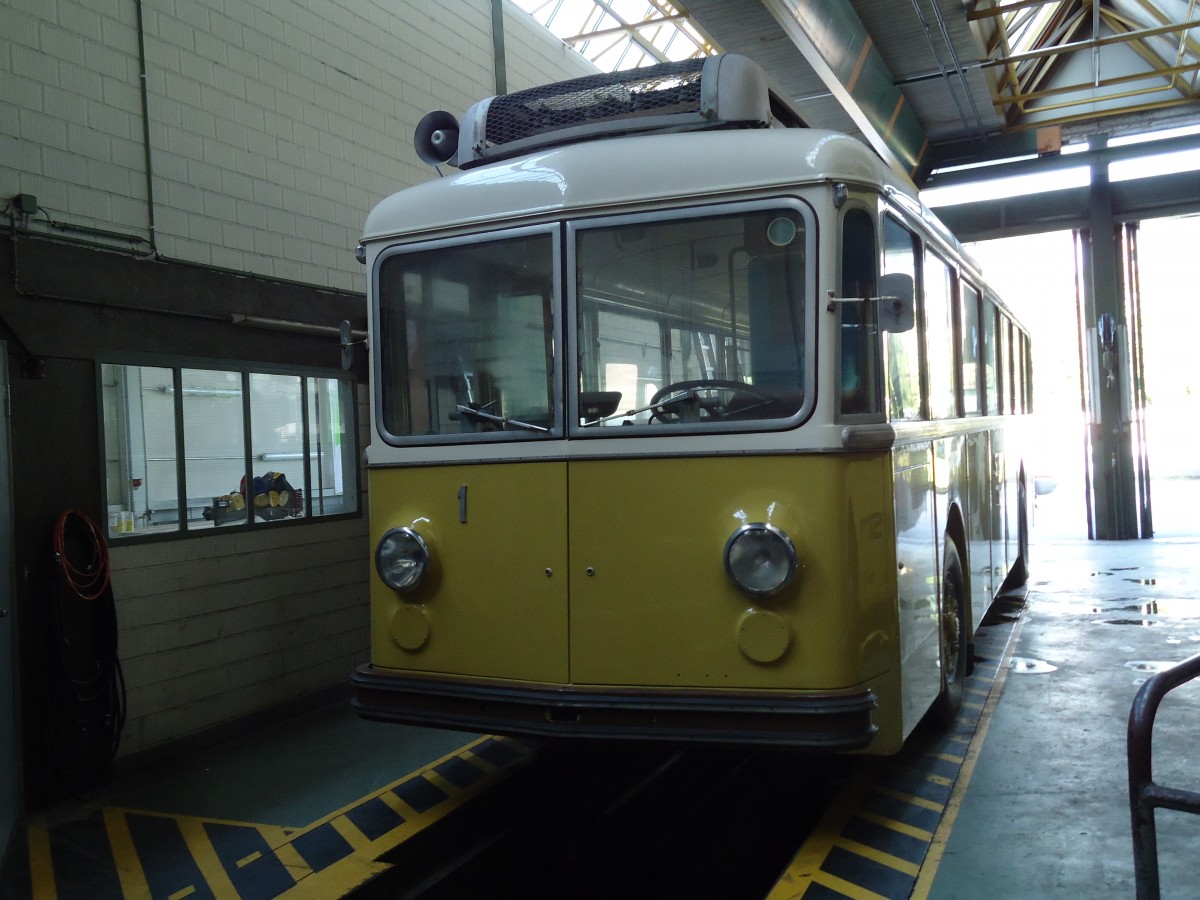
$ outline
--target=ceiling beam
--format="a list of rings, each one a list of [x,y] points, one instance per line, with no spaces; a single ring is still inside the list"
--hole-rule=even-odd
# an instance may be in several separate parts
[[[1193,20],[1168,25],[1120,33],[1078,41],[1058,44],[1030,51],[1020,52],[986,60],[980,63],[983,67],[1004,66],[1037,58],[1060,55],[1080,50],[1095,48],[1141,40],[1148,37],[1189,30],[1200,26],[1200,21]]]
[[[1090,221],[1089,206],[1091,191],[1087,186],[1028,195],[943,207],[934,210],[938,218],[963,242],[969,242],[1087,227]],[[1188,171],[1113,183],[1111,187],[1114,218],[1118,221],[1139,221],[1147,219],[1200,213],[1200,172]]]
[[[927,140],[923,126],[899,89],[870,36],[849,3],[818,0],[762,0],[763,4],[872,146],[895,171],[915,181],[922,172]]]

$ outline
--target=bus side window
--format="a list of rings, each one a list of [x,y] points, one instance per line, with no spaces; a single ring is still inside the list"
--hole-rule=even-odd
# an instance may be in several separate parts
[[[1032,349],[1029,335],[1022,333],[1023,383],[1025,398],[1024,411],[1031,414],[1034,410],[1033,381],[1032,372]]]
[[[952,305],[956,275],[943,259],[926,249],[924,270],[925,300],[925,344],[930,412],[930,418],[954,418],[957,414],[957,394],[953,347],[954,335]]]
[[[1015,406],[1012,387],[1012,376],[1013,372],[1012,357],[1012,343],[1011,324],[1002,312],[999,317],[1000,359],[999,367],[1001,382],[1000,410],[1002,414],[1011,414],[1016,411]]]
[[[888,410],[891,420],[921,419],[920,328],[915,327],[906,332],[900,333],[888,332],[887,339]],[[915,236],[897,221],[889,217],[885,219],[884,236],[884,273],[900,272],[912,276],[916,284],[920,284],[916,269],[917,256]],[[922,296],[919,286],[915,296]],[[918,310],[918,323],[922,316]]]
[[[975,287],[964,281],[962,285],[961,325],[961,369],[960,378],[963,389],[964,415],[977,415],[982,412],[980,378],[982,373],[980,365],[980,295]]]
[[[997,311],[993,303],[985,300],[983,306],[983,358],[985,373],[984,383],[986,391],[987,415],[998,415],[1002,413],[1000,401],[999,354],[997,336]]]
[[[839,331],[840,413],[848,415],[878,412],[880,408],[878,385],[878,334],[875,303],[840,303]],[[874,224],[871,216],[862,209],[849,209],[843,217],[840,296],[864,298],[875,296],[875,272],[877,256]]]

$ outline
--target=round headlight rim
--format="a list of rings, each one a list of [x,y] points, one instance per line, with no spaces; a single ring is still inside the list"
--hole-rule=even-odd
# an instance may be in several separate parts
[[[412,593],[423,583],[430,567],[431,557],[428,545],[420,533],[410,526],[398,526],[389,529],[382,535],[377,544],[375,552],[375,561],[376,571],[380,579],[388,588],[402,594]],[[420,551],[420,573],[411,583],[404,585],[396,585],[384,575],[385,568],[381,563],[380,555],[385,545],[391,537],[401,535],[405,538],[412,541]]]
[[[798,558],[794,544],[786,532],[770,522],[751,522],[743,524],[732,533],[726,542],[723,554],[724,567],[729,578],[738,589],[755,598],[769,597],[780,593],[794,581],[798,568]],[[786,552],[788,567],[786,575],[776,586],[768,589],[760,589],[744,584],[737,576],[733,570],[730,558],[732,549],[739,539],[752,532],[763,532],[771,535],[780,541]]]

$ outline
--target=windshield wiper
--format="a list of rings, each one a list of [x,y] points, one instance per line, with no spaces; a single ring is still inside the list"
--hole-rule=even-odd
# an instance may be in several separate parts
[[[512,425],[519,428],[535,432],[546,433],[550,431],[549,427],[544,427],[509,417],[496,415],[464,404],[456,404],[456,410],[460,413],[481,420],[499,424],[503,428]]]
[[[589,427],[606,423],[613,420],[629,418],[646,411],[659,410],[666,405],[687,400],[695,400],[698,396],[694,390],[688,389],[663,398],[656,403],[614,414],[583,423],[581,427]]]

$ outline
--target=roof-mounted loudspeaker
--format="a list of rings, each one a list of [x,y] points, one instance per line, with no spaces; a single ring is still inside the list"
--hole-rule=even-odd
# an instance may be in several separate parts
[[[414,143],[417,154],[422,161],[435,166],[443,164],[457,165],[459,134],[459,123],[452,113],[441,110],[436,110],[425,115],[419,122],[414,134]]]

